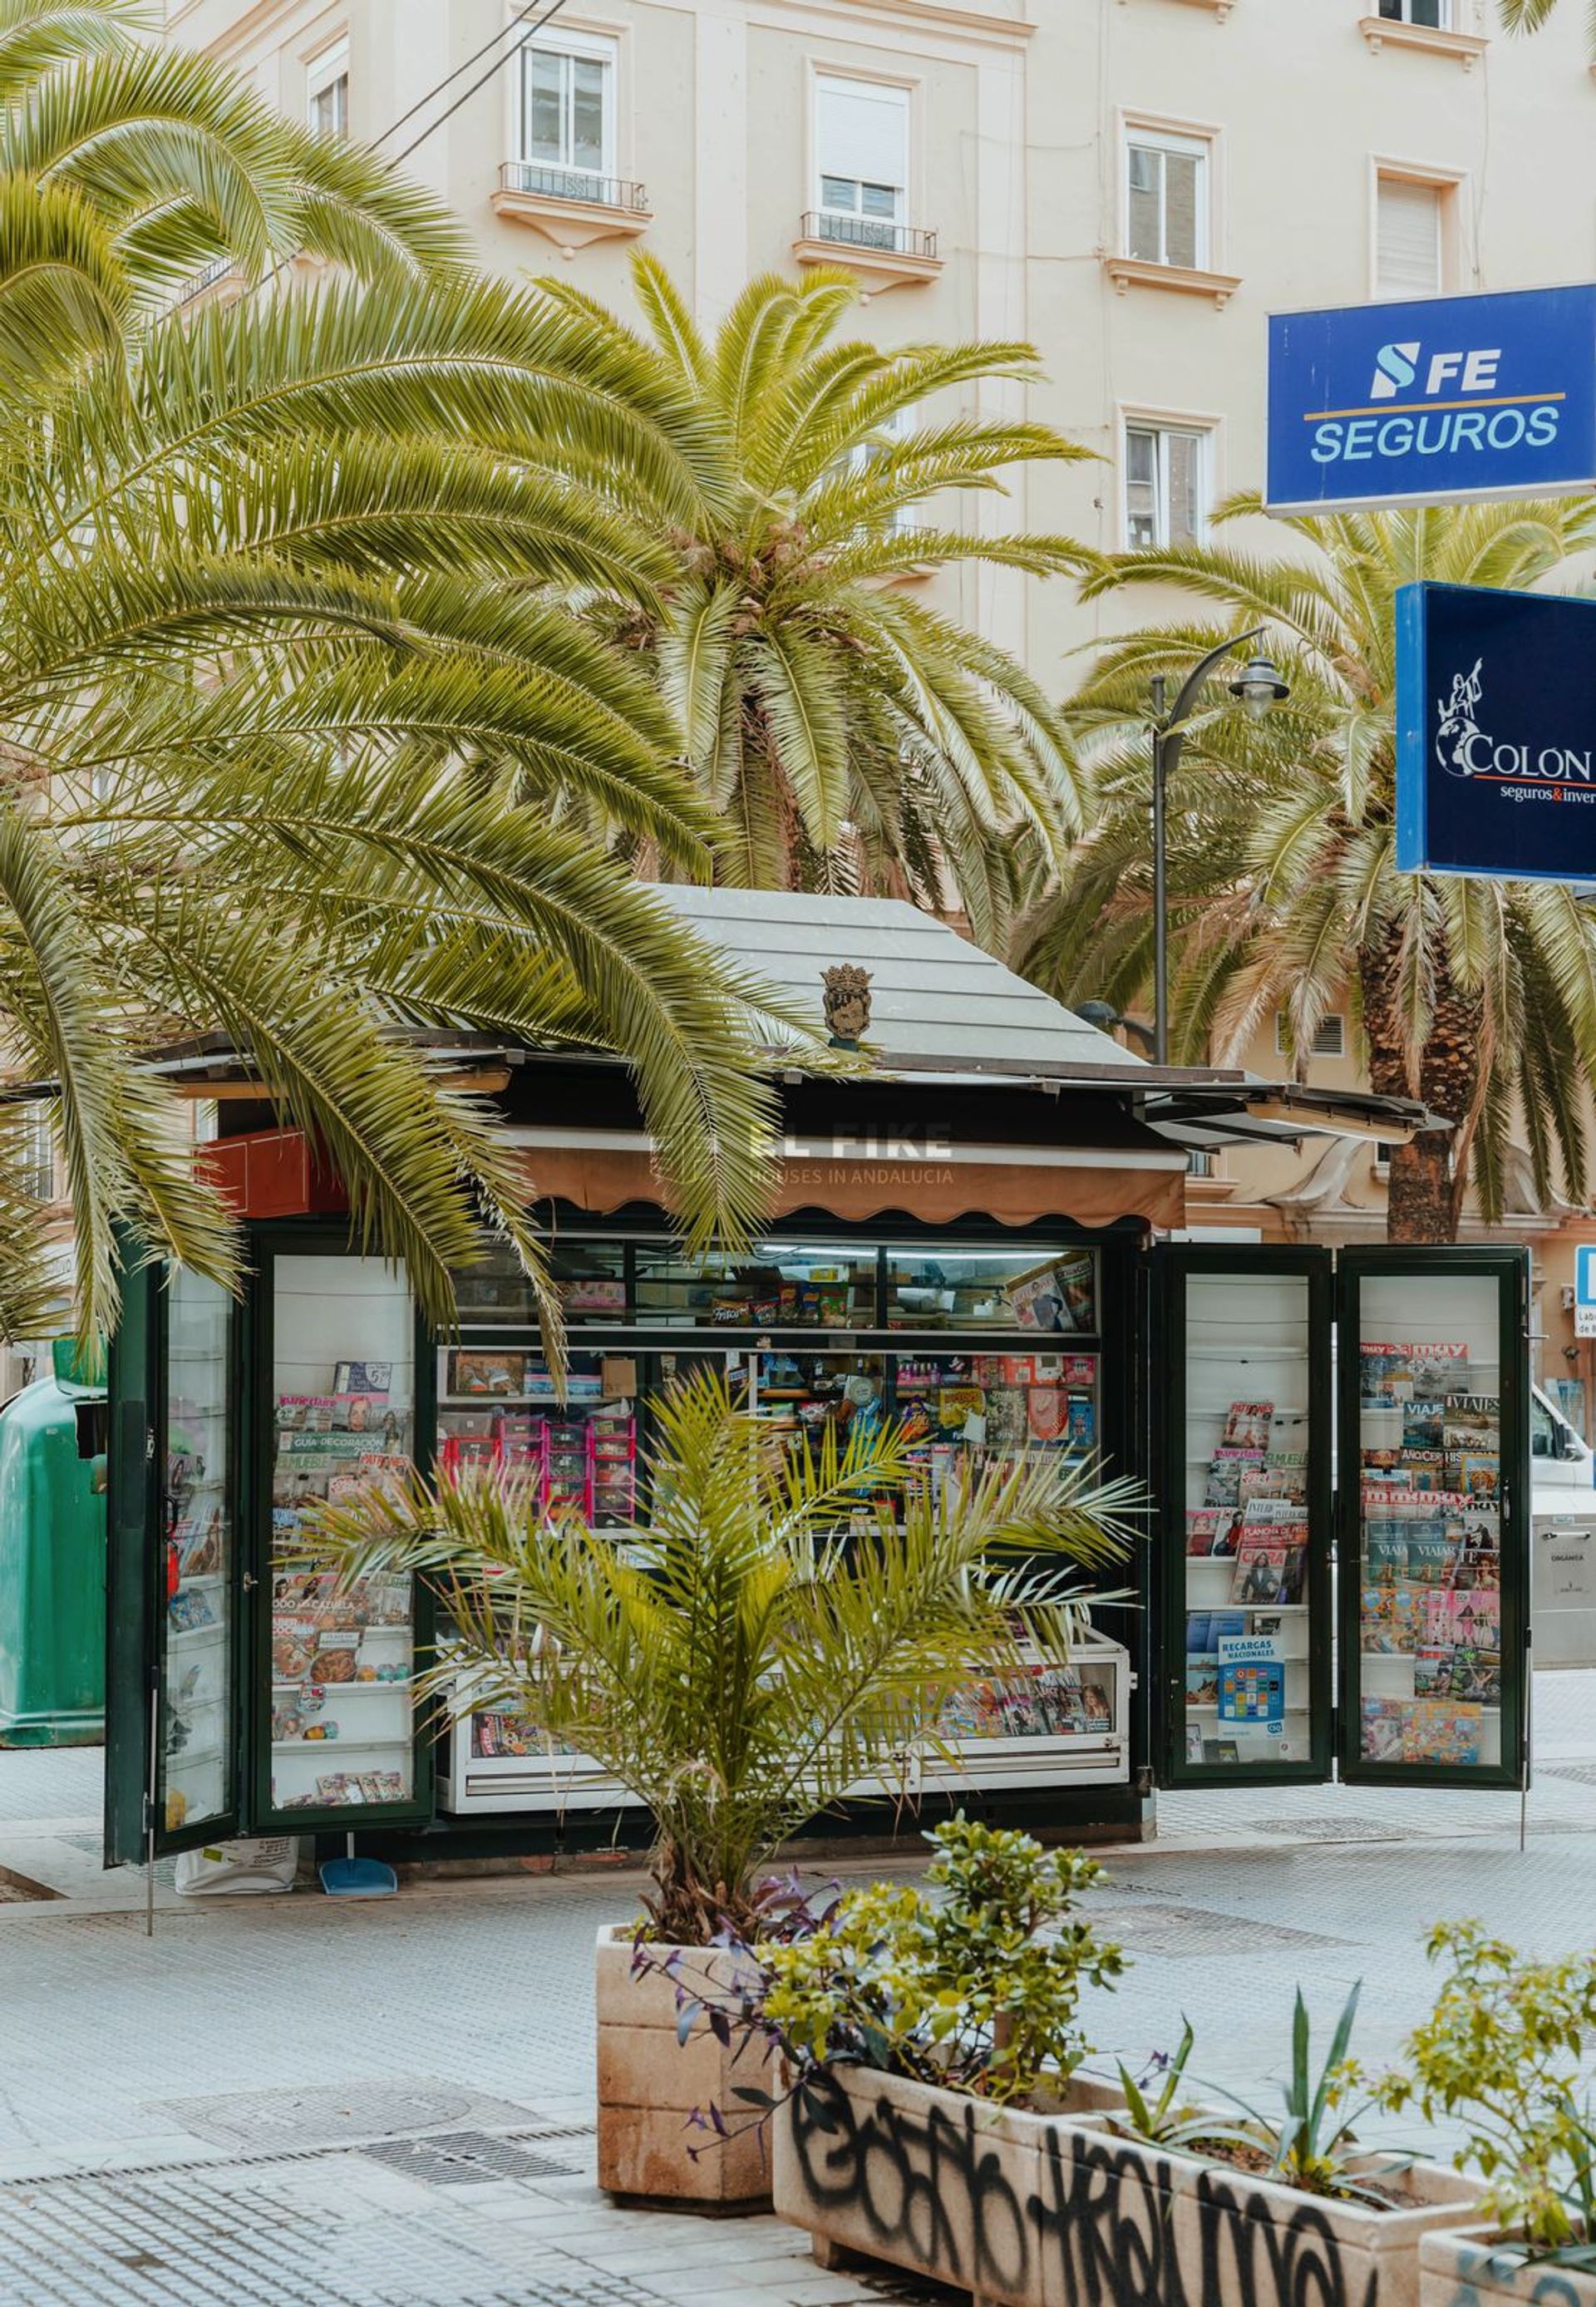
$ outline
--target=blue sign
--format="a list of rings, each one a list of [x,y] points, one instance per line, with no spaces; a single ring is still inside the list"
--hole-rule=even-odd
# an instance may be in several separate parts
[[[1575,287],[1419,301],[1270,316],[1267,510],[1283,513],[1556,493],[1596,485],[1596,286]]]
[[[1435,584],[1400,587],[1396,599],[1396,863],[1399,870],[1596,883],[1596,603],[1566,597]]]
[[[1576,1249],[1575,1303],[1579,1306],[1596,1307],[1596,1245],[1580,1245]]]

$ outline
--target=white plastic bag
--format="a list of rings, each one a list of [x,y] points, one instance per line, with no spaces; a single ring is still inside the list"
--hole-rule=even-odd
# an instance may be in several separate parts
[[[296,1836],[246,1840],[208,1845],[181,1855],[176,1861],[176,1889],[182,1895],[193,1897],[279,1892],[291,1890],[297,1872],[299,1845]]]

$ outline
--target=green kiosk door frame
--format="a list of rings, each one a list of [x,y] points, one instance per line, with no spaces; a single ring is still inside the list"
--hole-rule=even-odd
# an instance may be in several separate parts
[[[1166,1381],[1154,1463],[1162,1469],[1154,1604],[1162,1624],[1162,1781],[1169,1786],[1315,1783],[1329,1777],[1332,1764],[1332,1254],[1323,1248],[1170,1245],[1155,1250],[1157,1368]]]
[[[1530,1267],[1527,1249],[1386,1247],[1343,1250],[1338,1260],[1339,1397],[1344,1465],[1359,1465],[1360,1479],[1343,1481],[1338,1500],[1342,1678],[1339,1772],[1348,1782],[1519,1788],[1528,1766],[1530,1490]]]
[[[238,1686],[241,1564],[237,1505],[241,1337],[236,1305],[228,1293],[193,1273],[129,1262],[121,1321],[109,1356],[106,1863],[144,1863],[241,1831]]]
[[[1517,1788],[1528,1771],[1530,1462],[1529,1258],[1526,1249],[1384,1245],[1345,1249],[1169,1245],[1154,1251],[1154,1365],[1166,1381],[1154,1412],[1154,1463],[1162,1472],[1153,1601],[1161,1634],[1160,1779],[1168,1786],[1323,1782]]]
[[[402,1272],[350,1247],[347,1220],[253,1222],[246,1232],[247,1284],[238,1299],[192,1273],[128,1260],[122,1319],[110,1353],[109,1392],[106,1863],[141,1863],[252,1832],[328,1831],[412,1822],[431,1815],[433,1746],[415,1716],[412,1685],[433,1642],[433,1596],[408,1581],[365,1579],[351,1589],[301,1557],[296,1515],[307,1501],[433,1459],[436,1427],[434,1351]]]

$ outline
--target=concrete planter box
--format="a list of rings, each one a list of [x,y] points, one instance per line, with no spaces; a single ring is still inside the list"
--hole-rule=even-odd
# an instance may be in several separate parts
[[[966,2290],[983,2307],[1420,2307],[1419,2245],[1422,2234],[1468,2217],[1477,2191],[1451,2171],[1420,2165],[1405,2178],[1420,2206],[1390,2214],[1318,2199],[1196,2158],[1144,2148],[1108,2129],[1118,2092],[1083,2081],[1058,2115],[997,2110],[965,2096],[856,2070],[838,2070],[784,2106],[774,2124],[774,2200],[778,2214],[815,2235],[822,2263],[834,2264],[838,2251],[878,2258]]]
[[[723,2049],[700,2015],[684,2045],[678,2042],[676,1990],[674,1980],[655,1971],[633,1975],[633,1939],[628,1931],[607,1926],[598,1935],[596,1960],[598,2181],[601,2187],[622,2197],[675,2202],[708,2210],[745,2212],[768,2205],[770,2177],[767,2141],[750,2129],[724,2142],[690,2123],[693,2112],[715,2105],[730,2114],[738,2085],[768,2085],[768,2061],[756,2042]],[[719,1997],[737,1991],[739,1958],[723,1950],[682,1950],[682,1983],[691,1992],[708,1991]],[[662,1963],[674,1951],[662,1943],[647,1951]]]
[[[1514,2265],[1493,2257],[1500,2240],[1484,2226],[1426,2235],[1420,2248],[1420,2307],[1596,2307],[1596,2275],[1561,2267]]]

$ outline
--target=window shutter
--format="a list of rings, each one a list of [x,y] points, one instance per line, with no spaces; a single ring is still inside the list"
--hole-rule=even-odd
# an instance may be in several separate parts
[[[1394,178],[1380,178],[1377,187],[1377,296],[1396,297],[1437,294],[1441,288],[1441,194],[1439,187]]]
[[[817,175],[907,189],[908,90],[870,83],[822,77],[817,83]]]

